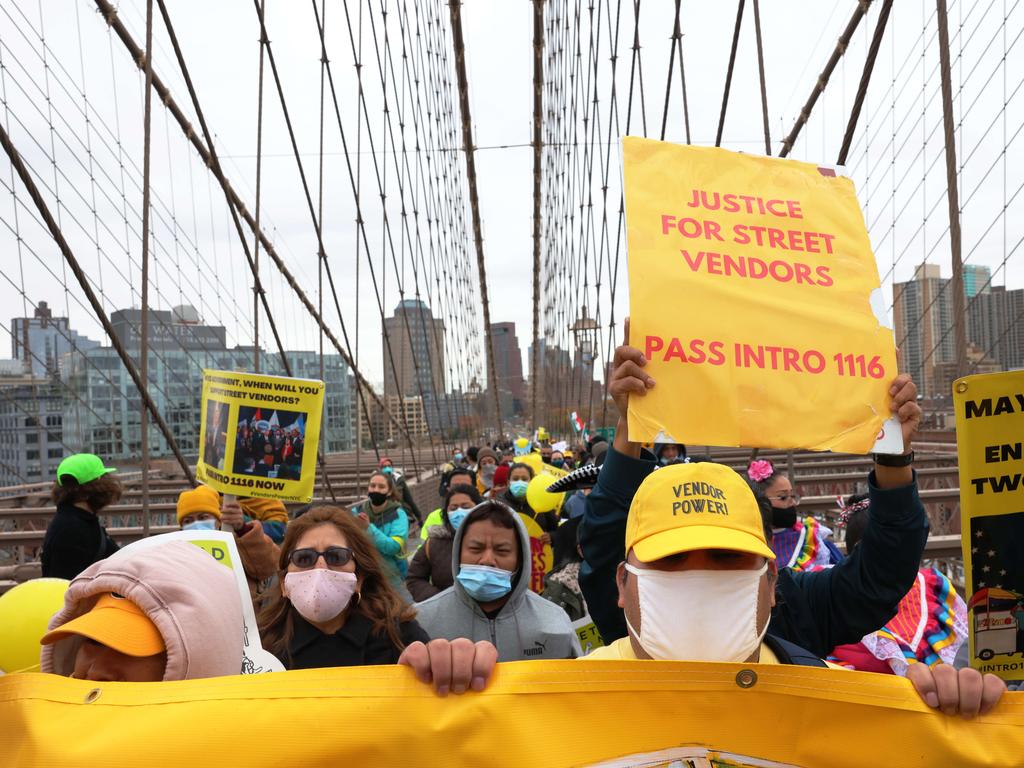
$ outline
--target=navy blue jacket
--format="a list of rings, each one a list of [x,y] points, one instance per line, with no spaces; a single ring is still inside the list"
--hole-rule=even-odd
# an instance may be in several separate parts
[[[825,658],[837,645],[859,642],[863,636],[880,628],[896,614],[899,602],[914,584],[930,526],[918,494],[916,475],[913,484],[893,489],[878,489],[873,472],[869,475],[870,521],[859,546],[843,562],[827,570],[801,573],[788,568],[780,569],[776,597],[768,632]],[[595,488],[587,498],[586,513],[579,527],[579,541],[584,556],[579,581],[591,615],[606,644],[627,634],[623,613],[617,606],[616,566],[625,559],[625,529],[629,506],[639,485],[657,466],[652,454],[644,450],[639,460],[622,454],[610,446]]]

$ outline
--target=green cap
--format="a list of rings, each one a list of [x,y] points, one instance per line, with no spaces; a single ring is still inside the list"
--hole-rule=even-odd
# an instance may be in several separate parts
[[[59,485],[64,485],[63,479],[67,476],[72,477],[80,486],[111,472],[116,472],[115,468],[106,468],[99,457],[93,454],[82,453],[66,457],[60,464],[57,470],[57,481]]]

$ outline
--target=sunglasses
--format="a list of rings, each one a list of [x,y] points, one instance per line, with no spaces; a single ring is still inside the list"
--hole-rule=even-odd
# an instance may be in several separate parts
[[[352,550],[345,547],[333,546],[324,551],[319,551],[312,548],[302,548],[294,550],[289,556],[289,562],[296,567],[303,570],[313,568],[322,555],[328,568],[336,568],[346,566],[353,558]]]

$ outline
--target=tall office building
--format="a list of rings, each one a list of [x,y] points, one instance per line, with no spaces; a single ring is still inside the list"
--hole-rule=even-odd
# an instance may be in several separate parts
[[[71,329],[67,317],[54,317],[46,301],[41,301],[35,309],[32,317],[13,318],[11,322],[12,350],[12,357],[23,361],[27,369],[35,376],[52,378],[60,375],[60,362],[64,354],[73,350],[83,351],[100,346],[100,342],[91,340]]]
[[[995,286],[973,298],[968,309],[968,338],[1001,365],[1005,369],[1024,369],[1024,289],[1007,290],[1004,286]]]
[[[434,318],[428,306],[423,301],[406,299],[400,302],[395,309],[393,316],[384,320],[384,346],[383,351],[384,393],[386,397],[395,396],[408,397],[435,394],[439,395],[445,391],[444,354],[444,339],[445,327],[442,320]]]
[[[65,454],[62,442],[62,420],[63,404],[60,386],[47,379],[35,378],[23,373],[9,375],[6,365],[0,372],[0,486],[41,482],[53,478],[57,467]]]
[[[902,369],[912,375],[923,395],[948,394],[939,390],[935,374],[935,365],[955,361],[956,356],[951,293],[948,279],[941,278],[939,265],[924,263],[916,267],[913,280],[893,285],[894,328],[897,347],[901,349]]]
[[[522,356],[516,333],[514,322],[491,323],[491,333],[495,370],[499,389],[502,394],[502,412],[509,416],[522,413],[526,407],[526,385],[523,377]]]

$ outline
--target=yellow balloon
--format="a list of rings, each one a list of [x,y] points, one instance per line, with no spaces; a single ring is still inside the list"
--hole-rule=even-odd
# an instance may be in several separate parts
[[[65,593],[70,581],[57,578],[39,578],[19,584],[0,596],[0,669],[8,673],[38,670],[40,655],[40,640],[46,632],[49,621],[63,606]]]
[[[546,489],[558,479],[545,472],[536,476],[531,480],[527,489],[526,498],[531,508],[537,513],[559,510],[564,500],[564,493],[549,493]]]

